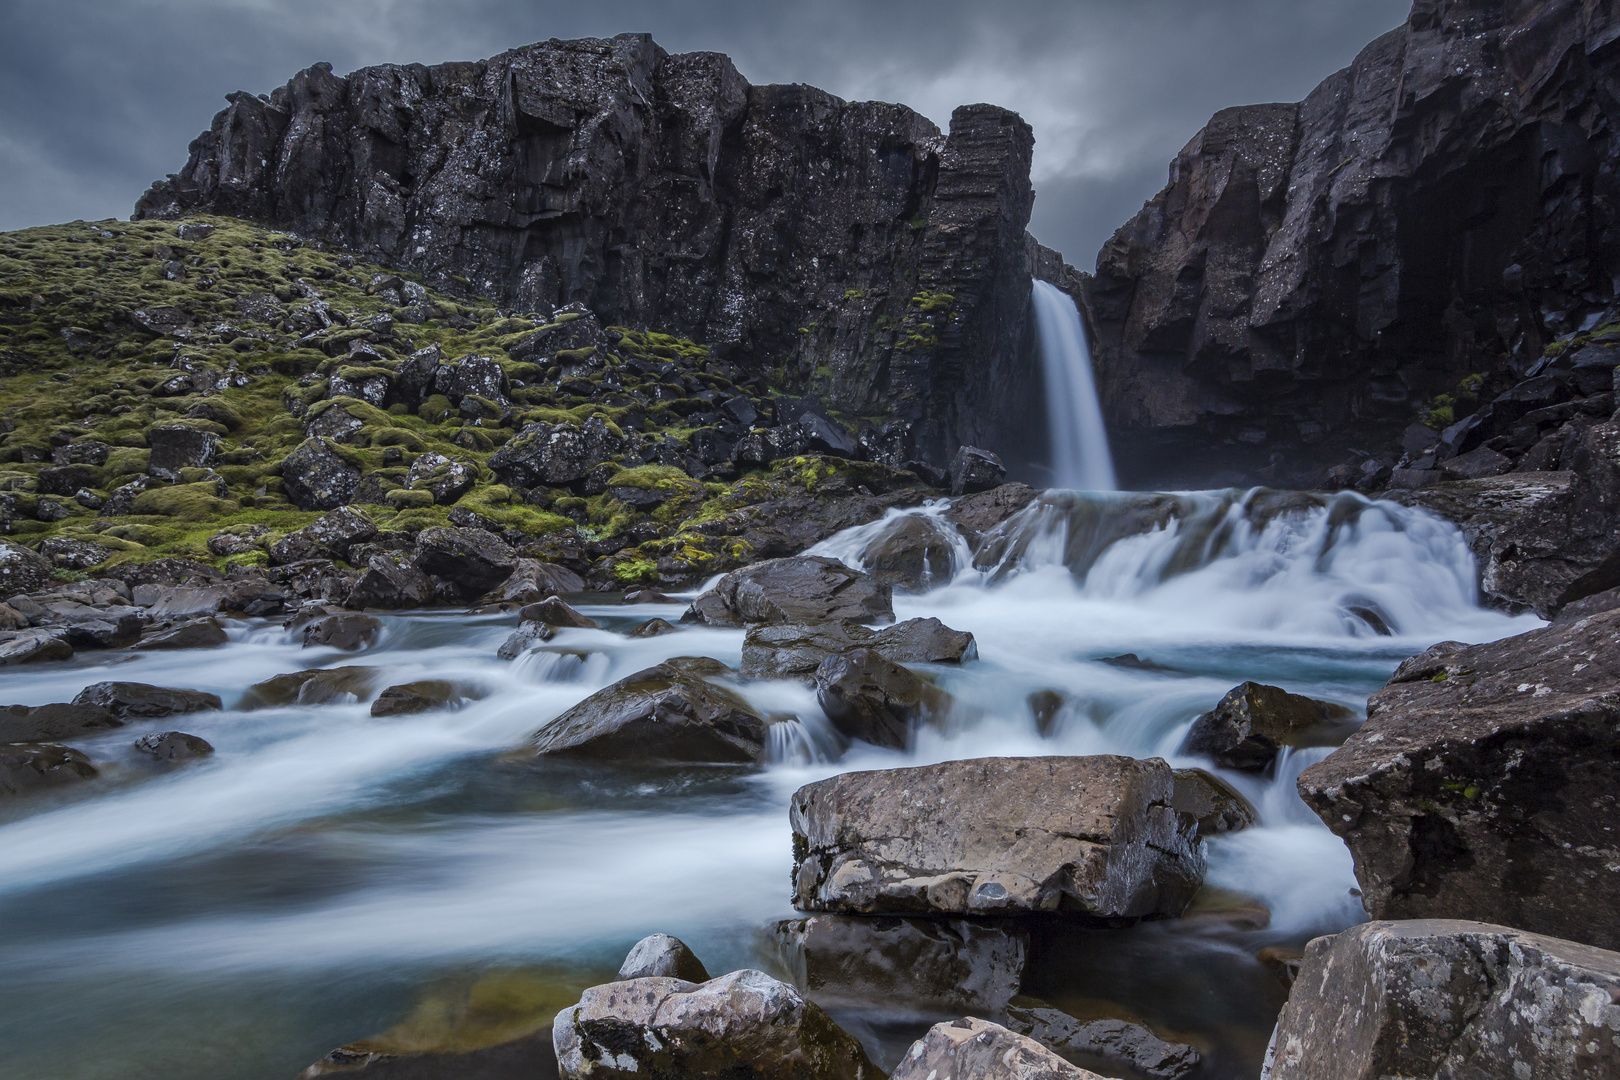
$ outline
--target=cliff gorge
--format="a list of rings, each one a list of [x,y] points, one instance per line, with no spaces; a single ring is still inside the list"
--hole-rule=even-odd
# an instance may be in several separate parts
[[[1417,0],[1407,23],[1374,42],[1299,104],[1257,105],[1220,111],[1171,164],[1169,185],[1105,245],[1086,291],[1104,403],[1126,482],[1320,484],[1329,466],[1358,448],[1375,453],[1457,388],[1483,401],[1526,375],[1552,344],[1598,324],[1615,299],[1620,250],[1616,179],[1620,17],[1605,0]]]
[[[903,105],[846,102],[808,86],[750,86],[722,54],[669,55],[644,34],[530,45],[482,62],[373,67],[342,77],[317,64],[265,98],[239,92],[193,145],[184,170],[153,186],[137,205],[136,218],[170,217],[193,211],[248,217],[319,238],[528,312],[581,303],[610,323],[667,330],[705,342],[728,361],[789,391],[814,393],[847,418],[871,420],[870,453],[896,465],[916,457],[943,465],[960,442],[985,445],[1017,457],[1035,452],[1018,422],[1040,390],[1027,348],[1031,129],[1013,113],[983,104],[957,109],[948,135]]]

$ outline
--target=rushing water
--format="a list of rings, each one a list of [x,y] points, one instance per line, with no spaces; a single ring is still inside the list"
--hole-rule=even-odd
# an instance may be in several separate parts
[[[395,1025],[429,988],[492,968],[533,967],[572,991],[610,976],[631,942],[655,930],[683,936],[716,973],[745,965],[783,971],[767,930],[790,916],[788,798],[797,785],[841,771],[989,755],[1124,753],[1192,764],[1175,753],[1192,717],[1246,678],[1358,707],[1402,658],[1445,638],[1488,641],[1535,625],[1478,607],[1469,552],[1454,528],[1412,510],[1360,500],[1218,492],[1168,496],[1051,494],[984,541],[976,557],[958,542],[934,592],[895,598],[898,618],[933,615],[978,637],[979,661],[934,672],[962,706],[907,753],[838,744],[808,689],[785,682],[740,687],[759,709],[797,714],[776,745],[777,760],[761,770],[544,765],[509,754],[533,730],[595,689],[670,655],[708,655],[736,665],[742,633],[696,628],[641,641],[621,631],[673,608],[579,601],[603,630],[564,629],[542,650],[506,664],[493,658],[514,618],[443,613],[388,616],[381,643],[359,656],[298,648],[277,625],[244,621],[219,652],[97,656],[5,673],[5,699],[29,704],[70,699],[87,682],[113,677],[216,691],[227,710],[123,729],[83,743],[104,776],[72,791],[0,807],[0,1073],[26,1078],[244,1078],[285,1080],[331,1048]],[[1206,1051],[1205,1076],[1253,1076],[1281,994],[1253,957],[1259,948],[1342,928],[1360,917],[1348,854],[1293,794],[1293,777],[1325,750],[1286,754],[1273,777],[1226,774],[1260,809],[1262,825],[1209,843],[1211,884],[1260,900],[1271,913],[1265,930],[1197,918],[1113,931],[1074,931],[1030,979],[1037,993],[1080,1013],[1103,998]],[[379,686],[426,677],[458,680],[480,696],[460,710],[372,719],[365,702],[238,712],[229,708],[248,685],[280,672],[348,663],[384,668]],[[887,1000],[837,1012],[886,1062],[932,1018]],[[139,733],[178,726],[215,744],[215,757],[163,773],[140,765],[127,747]],[[900,516],[894,514],[819,546],[851,563]],[[1025,697],[1050,688],[1068,698],[1051,738],[1038,736]],[[1151,667],[1103,662],[1131,652]],[[944,504],[907,512],[937,521]]]
[[[1050,438],[1056,487],[1090,492],[1116,489],[1117,485],[1105,424],[1096,391],[1089,347],[1074,300],[1049,282],[1033,281],[1033,301],[1040,338]]]

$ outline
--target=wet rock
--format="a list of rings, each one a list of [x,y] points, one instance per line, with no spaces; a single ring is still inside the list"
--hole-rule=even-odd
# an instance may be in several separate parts
[[[149,475],[176,483],[181,480],[181,470],[188,468],[201,468],[213,465],[219,457],[221,442],[219,436],[196,427],[177,425],[165,426],[154,426],[148,429],[146,436],[150,451],[146,470]]]
[[[727,574],[714,588],[695,599],[683,619],[727,628],[761,623],[819,624],[849,619],[862,623],[893,620],[893,613],[890,587],[830,557],[799,556],[765,561]]]
[[[632,638],[649,638],[677,632],[678,628],[662,618],[654,618],[637,625],[628,632],[628,636]]]
[[[0,633],[0,667],[22,664],[66,660],[73,656],[73,648],[59,631],[38,628]]]
[[[1084,1022],[1037,999],[1026,998],[1014,1002],[1007,1012],[1007,1029],[1031,1038],[1074,1065],[1108,1073],[1124,1070],[1156,1080],[1176,1080],[1194,1071],[1200,1062],[1198,1051],[1190,1045],[1166,1042],[1139,1025],[1116,1019],[1104,1019]]]
[[[13,705],[0,707],[0,743],[47,742],[78,737],[122,726],[123,721],[107,710],[93,705],[56,703],[38,706]]]
[[[648,936],[631,948],[617,974],[618,982],[646,978],[670,978],[692,983],[707,983],[711,977],[695,954],[678,938],[662,933]]]
[[[162,762],[177,762],[209,756],[215,752],[213,746],[200,737],[176,731],[147,734],[131,744],[136,751]]]
[[[214,711],[223,708],[219,695],[196,690],[169,688],[133,682],[107,681],[86,686],[73,700],[74,705],[104,709],[121,723],[208,711]]]
[[[483,529],[472,528],[438,527],[424,530],[417,537],[416,568],[450,583],[464,598],[471,599],[489,591],[509,578],[517,563],[516,553],[504,541]]]
[[[1303,962],[1304,952],[1298,949],[1276,946],[1269,946],[1258,951],[1257,959],[1285,990],[1290,990],[1297,980]]]
[[[590,696],[539,730],[530,742],[536,754],[619,760],[756,763],[764,760],[768,723],[735,694],[667,662],[636,673]]]
[[[391,610],[426,607],[434,601],[434,585],[427,575],[416,567],[413,557],[398,553],[379,553],[368,557],[365,571],[355,582],[344,602],[350,608]]]
[[[181,622],[175,625],[159,625],[130,648],[142,650],[209,649],[221,647],[229,641],[228,634],[217,620],[210,616]]]
[[[1071,1064],[1034,1040],[987,1021],[970,1017],[937,1024],[908,1050],[891,1076],[891,1080],[1085,1080],[1105,1080],[1096,1074]]]
[[[1190,815],[1197,821],[1199,834],[1203,838],[1244,829],[1256,823],[1258,816],[1252,804],[1225,781],[1202,769],[1179,769],[1174,771],[1175,785],[1171,805],[1176,810]]]
[[[314,522],[294,532],[270,547],[269,556],[271,565],[284,565],[315,558],[325,558],[337,561],[348,561],[351,547],[375,539],[379,532],[370,519],[351,507],[342,506],[325,514]]]
[[[9,597],[19,593],[33,592],[48,587],[54,569],[50,561],[32,550],[10,540],[0,539],[0,597]]]
[[[304,648],[315,647],[329,647],[351,652],[364,649],[375,643],[382,630],[380,621],[370,616],[356,613],[346,613],[327,616],[308,623],[301,628],[300,635]]]
[[[1609,948],[1620,947],[1620,925],[1607,914],[1620,909],[1620,863],[1615,859],[1614,800],[1620,785],[1620,758],[1611,751],[1620,714],[1620,611],[1609,611],[1484,645],[1443,644],[1402,665],[1389,685],[1370,698],[1367,723],[1341,747],[1300,775],[1300,796],[1351,849],[1366,911],[1375,919],[1466,918],[1505,924]]]
[[[372,667],[351,666],[329,669],[317,669],[278,675],[250,687],[236,708],[245,711],[292,705],[311,705],[352,702],[367,699],[373,691],[381,675],[381,670]]]
[[[1181,914],[1202,882],[1205,866],[1193,818],[1172,808],[1173,775],[1164,761],[1104,756],[966,760],[914,768],[845,774],[799,789],[790,808],[795,850],[794,903],[799,909],[853,913],[945,913],[983,915],[1019,912],[1070,912],[1112,919]]]
[[[653,589],[642,588],[628,592],[622,599],[623,604],[680,604],[685,602]]]
[[[578,574],[558,564],[520,557],[508,578],[477,600],[480,606],[497,605],[526,605],[538,603],[550,597],[567,593],[585,592],[585,582]]]
[[[49,743],[0,743],[0,794],[13,796],[68,785],[98,776],[98,772],[83,753],[65,746]]]
[[[864,570],[878,580],[912,593],[922,593],[951,581],[955,567],[955,554],[958,541],[956,530],[950,525],[933,516],[910,514],[899,517],[862,551],[859,560]]]
[[[910,749],[918,726],[945,717],[952,705],[952,696],[871,649],[859,648],[825,659],[813,674],[819,703],[838,732],[849,738],[898,749]]]
[[[1269,768],[1282,747],[1334,746],[1354,730],[1353,713],[1346,707],[1289,693],[1280,688],[1246,681],[1227,693],[1213,710],[1196,718],[1181,748],[1181,753],[1208,755],[1223,767],[1256,772]]]
[[[1443,463],[1441,471],[1445,480],[1469,480],[1495,476],[1511,471],[1514,462],[1505,456],[1490,449],[1482,447],[1467,453],[1451,458]]]
[[[1057,691],[1046,690],[1034,692],[1027,696],[1026,701],[1035,720],[1037,731],[1042,737],[1049,737],[1055,732],[1062,709],[1067,703],[1067,698]]]
[[[957,496],[988,491],[1001,485],[1006,477],[1006,470],[998,456],[988,451],[976,447],[964,446],[959,448],[950,465],[951,494]]]
[[[742,970],[699,984],[671,978],[652,978],[610,983],[587,990],[578,1004],[557,1015],[553,1034],[560,1075],[565,1078],[625,1078],[653,1076],[677,1080],[722,1076],[749,1080],[880,1080],[882,1073],[867,1058],[860,1044],[793,988],[758,971]]]
[[[875,631],[857,622],[846,620],[811,626],[766,624],[750,627],[743,648],[741,672],[745,678],[801,678],[809,681],[825,659],[859,648],[869,648],[893,663],[963,663],[977,658],[977,646],[971,634],[950,629],[935,618],[909,620]]]
[[[543,621],[534,620],[524,622],[509,636],[497,652],[497,659],[512,660],[539,644],[549,641],[555,636],[555,628]]]
[[[407,473],[406,486],[412,490],[422,490],[430,493],[436,505],[452,505],[472,489],[477,479],[477,467],[473,463],[449,458],[433,451],[418,455]]]
[[[1007,520],[1034,501],[1041,494],[1031,487],[1020,482],[1001,485],[985,492],[969,495],[954,501],[941,517],[956,526],[971,547],[976,547],[982,536]]]
[[[464,699],[457,684],[441,680],[425,680],[385,688],[371,706],[370,712],[373,717],[414,714],[449,707],[459,706]]]
[[[347,503],[360,484],[362,473],[319,439],[311,438],[302,443],[284,458],[281,465],[282,486],[287,498],[302,510],[309,511],[334,509]]]
[[[1407,922],[1372,922],[1312,941],[1268,1049],[1264,1076],[1270,1080],[1373,1080],[1395,1076],[1562,1077],[1595,1080],[1620,1074],[1620,954],[1503,926],[1448,920],[1419,920]]]
[[[526,621],[539,621],[555,627],[593,629],[599,629],[601,625],[594,620],[581,614],[557,596],[553,595],[541,602],[528,605],[519,611],[520,618]]]
[[[784,964],[817,1000],[887,1014],[932,1015],[966,1012],[1000,1014],[1019,991],[1029,949],[1028,932],[1017,926],[959,920],[831,915],[778,922],[775,935]]]

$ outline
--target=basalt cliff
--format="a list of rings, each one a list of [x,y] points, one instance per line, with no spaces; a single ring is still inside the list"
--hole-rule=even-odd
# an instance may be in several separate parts
[[[332,243],[446,289],[475,293],[524,314],[581,304],[610,324],[662,330],[702,342],[727,362],[791,392],[814,395],[848,423],[868,426],[869,456],[899,466],[912,459],[944,467],[959,444],[982,445],[1017,459],[1039,458],[1041,438],[1016,420],[1038,406],[1039,381],[1028,328],[1030,277],[1043,252],[1029,239],[1031,130],[1016,114],[985,104],[956,109],[948,134],[903,105],[849,102],[802,85],[751,86],[720,53],[668,54],[644,34],[529,45],[482,62],[372,67],[341,78],[319,63],[265,98],[239,92],[196,141],[181,172],[153,185],[136,207],[137,219],[205,212],[253,219]]]

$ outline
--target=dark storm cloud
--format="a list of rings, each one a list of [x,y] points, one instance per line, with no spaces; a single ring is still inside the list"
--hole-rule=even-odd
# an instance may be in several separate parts
[[[829,0],[779,4],[750,0],[5,0],[0,9],[0,230],[71,219],[125,216],[147,183],[183,165],[186,146],[236,88],[265,93],[311,62],[328,60],[342,73],[367,64],[480,58],[535,40],[648,31],[669,51],[715,50],[728,53],[751,82],[810,82],[841,96],[906,102],[945,126],[957,104],[986,100],[1020,111],[1037,131],[1035,234],[1086,268],[1103,240],[1163,184],[1167,162],[1216,109],[1249,102],[1298,99],[1371,40],[1403,20],[1410,0]]]

